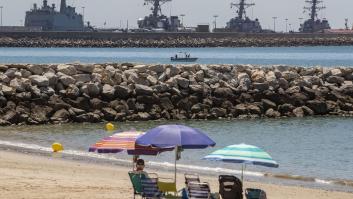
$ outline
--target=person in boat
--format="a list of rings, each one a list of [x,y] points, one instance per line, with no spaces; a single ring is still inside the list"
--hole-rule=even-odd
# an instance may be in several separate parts
[[[178,57],[176,53],[175,55],[175,59],[179,58]]]

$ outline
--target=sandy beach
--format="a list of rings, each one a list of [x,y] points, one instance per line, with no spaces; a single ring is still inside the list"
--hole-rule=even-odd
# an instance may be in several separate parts
[[[38,199],[42,198],[49,199],[64,199],[73,198],[78,199],[99,198],[103,199],[124,198],[132,198],[132,187],[127,174],[129,168],[124,167],[104,165],[66,160],[58,158],[38,156],[5,151],[0,151],[0,198],[13,199]],[[349,199],[353,198],[353,193],[337,192],[297,187],[282,186],[249,182],[245,182],[245,187],[257,187],[266,190],[268,198],[273,199],[281,199],[285,198],[290,199]],[[214,193],[218,190],[218,184],[217,179],[208,177],[201,176],[201,180],[209,182]],[[172,177],[171,173],[157,173],[163,177]],[[182,188],[183,184],[182,174],[180,176],[178,188]]]

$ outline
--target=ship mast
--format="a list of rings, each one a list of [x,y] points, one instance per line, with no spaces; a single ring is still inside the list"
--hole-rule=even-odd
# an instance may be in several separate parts
[[[67,5],[66,7],[66,0],[61,0],[60,11],[60,13],[64,13],[66,9]]]
[[[240,0],[239,3],[231,3],[231,7],[236,6],[234,7],[238,8],[237,14],[238,12],[238,17],[239,19],[243,19],[243,17],[246,17],[246,9],[250,7],[256,5],[253,3],[246,3],[246,0]]]
[[[310,17],[311,21],[315,21],[315,20],[317,17],[317,13],[318,11],[326,8],[325,6],[320,6],[318,5],[324,2],[320,0],[306,0],[305,2],[309,4],[311,4],[311,6],[309,7],[304,7],[305,10],[309,10],[310,14]]]
[[[145,0],[145,4],[143,5],[147,5],[148,3],[152,3],[153,5],[153,7],[151,8],[153,16],[154,17],[158,17],[158,14],[161,13],[161,7],[164,3],[172,1],[173,0]]]

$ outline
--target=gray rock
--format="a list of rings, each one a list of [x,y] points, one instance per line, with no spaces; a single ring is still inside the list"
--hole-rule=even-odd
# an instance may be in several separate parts
[[[145,65],[137,65],[132,68],[138,71],[137,72],[141,73],[145,73],[146,72],[148,67]]]
[[[198,82],[203,82],[204,80],[204,76],[205,76],[203,71],[202,70],[197,72],[196,72],[195,76],[195,80]]]
[[[75,66],[63,64],[61,64],[57,66],[57,71],[70,76],[74,75],[78,72],[77,71],[75,67]]]
[[[130,90],[127,86],[123,86],[120,85],[116,86],[114,88],[116,91],[116,95],[121,99],[127,99],[130,95],[131,91]]]
[[[97,96],[101,93],[101,87],[99,83],[87,83],[82,86],[80,90],[81,90],[81,92],[86,94],[92,97]]]
[[[11,82],[10,81],[10,79],[7,75],[3,74],[0,74],[0,82],[7,83]]]
[[[92,79],[91,80],[91,75],[89,74],[77,74],[72,77],[77,81],[75,82],[81,82],[86,83],[91,81]]]
[[[189,83],[190,83],[188,79],[180,77],[178,77],[177,79],[176,77],[177,84],[182,88],[188,88],[189,87]]]
[[[160,99],[160,104],[162,108],[169,111],[169,110],[173,110],[174,109],[174,105],[172,103],[169,98],[165,97]]]
[[[266,78],[265,76],[265,72],[262,70],[257,70],[253,72],[251,76],[251,80],[254,82],[262,83],[265,82]]]
[[[54,86],[57,84],[58,80],[58,77],[54,74],[56,73],[48,72],[43,75],[49,80],[49,84],[50,86]]]
[[[94,65],[88,64],[76,64],[78,65],[74,65],[75,69],[82,72],[88,73],[92,73],[94,69]]]
[[[13,110],[9,110],[3,115],[2,119],[6,121],[12,123],[10,124],[14,124],[18,122],[19,116],[17,112]]]
[[[70,84],[66,90],[66,93],[67,97],[71,98],[72,99],[76,99],[79,95],[80,97],[80,89],[74,85],[72,83],[71,86]]]
[[[150,87],[143,85],[139,84],[135,84],[135,89],[136,95],[152,95],[153,93],[153,89]]]
[[[281,117],[281,114],[277,111],[275,111],[275,110],[271,108],[272,109],[268,109],[265,114],[267,117],[272,118],[276,118]]]
[[[46,87],[44,86],[49,86],[49,81],[47,77],[45,76],[33,75],[28,78],[31,80],[31,81],[33,85],[41,86]]]
[[[69,86],[71,84],[75,84],[76,80],[72,77],[67,75],[63,75],[62,77],[61,75],[59,79],[61,83],[65,86]]]
[[[343,74],[341,70],[342,69],[336,69],[338,68],[334,69],[331,69],[330,71],[330,75],[333,76],[339,76],[339,77],[343,76]]]
[[[23,78],[27,78],[33,74],[29,71],[25,69],[21,69],[20,72]]]
[[[288,90],[289,84],[287,80],[283,78],[279,78],[278,81],[280,87],[286,90],[287,88]]]
[[[150,65],[149,67],[148,65],[148,69],[151,71],[153,71],[157,73],[157,74],[162,73],[165,71],[164,66],[162,65]]]
[[[172,77],[173,77],[179,74],[180,73],[180,69],[179,69],[175,66],[169,66],[166,70],[166,74],[169,78]]]
[[[11,79],[15,77],[15,73],[17,72],[17,69],[13,68],[9,68],[4,74],[5,75]]]
[[[53,121],[55,123],[64,123],[68,122],[70,115],[70,114],[66,109],[63,109],[56,111],[52,117],[50,118],[52,122]]]
[[[32,74],[37,75],[42,75],[44,71],[42,66],[35,64],[33,65],[28,65],[28,69]]]
[[[149,81],[150,85],[156,85],[158,82],[157,78],[151,75],[148,75],[147,80]]]
[[[345,79],[343,77],[337,76],[330,76],[325,80],[329,83],[337,84],[341,84],[344,83]]]
[[[309,100],[311,101],[307,101],[307,103],[306,103],[309,108],[313,110],[316,114],[326,114],[328,112],[328,108],[326,103],[324,102],[326,101],[316,100]]]
[[[285,80],[289,81],[289,82],[294,80],[300,77],[301,76],[297,73],[292,71],[286,71],[282,73],[282,75]]]
[[[302,107],[297,107],[299,108],[295,108],[293,111],[294,116],[295,114],[295,117],[304,117],[305,115],[304,111]]]
[[[313,116],[315,114],[313,110],[312,111],[309,107],[305,106],[302,106],[302,108],[304,112],[305,115],[308,116]]]
[[[111,86],[107,84],[106,83],[103,87],[102,92],[103,97],[105,97],[107,99],[111,100],[115,98],[115,91],[114,87]]]
[[[269,83],[265,82],[263,83],[254,83],[252,84],[255,90],[256,89],[260,91],[261,91],[261,92],[269,89]]]
[[[210,111],[212,115],[213,115],[218,118],[223,117],[225,117],[227,114],[227,110],[223,108],[212,108]]]
[[[8,66],[1,64],[0,65],[0,72],[5,72],[8,68]]]
[[[102,113],[104,114],[104,119],[108,121],[114,121],[117,114],[118,114],[114,109],[107,107],[102,109]]]
[[[18,92],[22,92],[26,91],[26,86],[23,81],[22,79],[15,78],[11,80],[9,84],[10,87],[15,88],[16,91]]]
[[[266,110],[271,109],[276,109],[277,107],[276,103],[275,103],[270,100],[266,99],[262,99],[261,101],[264,109]]]

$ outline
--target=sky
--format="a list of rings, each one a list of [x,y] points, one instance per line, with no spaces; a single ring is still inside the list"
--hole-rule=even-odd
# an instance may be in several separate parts
[[[76,7],[77,12],[82,13],[84,8],[85,21],[90,21],[93,26],[99,27],[103,27],[106,21],[106,27],[125,27],[128,20],[130,28],[137,27],[137,19],[145,16],[150,13],[150,5],[144,7],[144,0],[67,0],[67,4]],[[171,2],[167,3],[162,6],[162,12],[166,15],[178,15],[185,14],[184,23],[187,26],[195,26],[198,24],[210,24],[213,28],[214,15],[218,15],[217,22],[217,27],[224,27],[229,19],[235,16],[235,9],[231,9],[230,2],[237,2],[240,0],[174,0]],[[286,23],[285,19],[288,18],[287,29],[299,29],[299,18],[309,18],[308,13],[303,13],[303,7],[306,5],[304,0],[246,0],[250,3],[252,2],[257,4],[247,10],[247,15],[251,18],[258,18],[261,24],[264,29],[273,29],[274,23],[272,17],[278,17],[276,21],[276,30],[281,31],[286,31]],[[327,8],[319,13],[319,17],[324,17],[328,19],[332,28],[344,28],[345,20],[347,17],[351,28],[353,23],[353,0],[324,0],[324,4]],[[0,6],[3,6],[3,25],[19,25],[24,23],[25,11],[29,10],[35,2],[42,6],[42,0],[0,0]],[[59,9],[60,0],[48,0],[49,4],[55,3]]]

